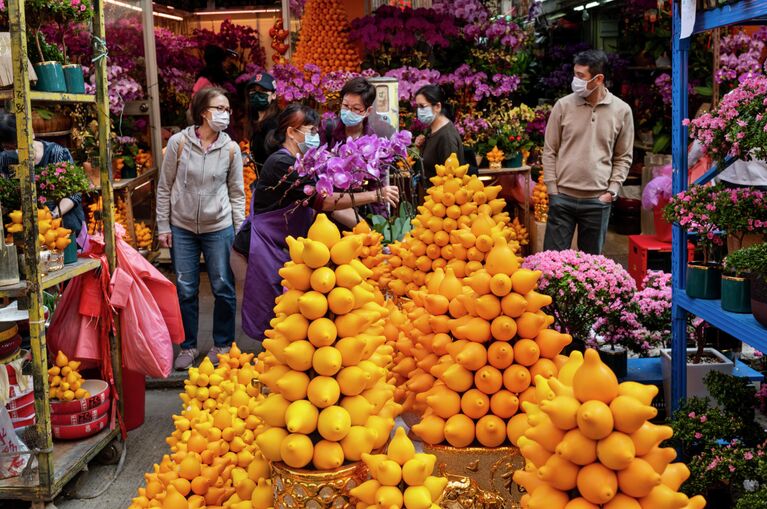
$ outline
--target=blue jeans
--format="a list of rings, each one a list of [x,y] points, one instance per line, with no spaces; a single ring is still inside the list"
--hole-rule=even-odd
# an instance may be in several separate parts
[[[171,255],[177,278],[176,284],[186,339],[181,345],[182,349],[196,348],[199,319],[200,254],[203,254],[215,301],[213,313],[213,339],[216,347],[225,347],[231,345],[235,337],[236,295],[234,277],[230,267],[230,251],[234,237],[234,229],[230,227],[216,232],[197,234],[171,225],[172,239]]]
[[[555,250],[560,251],[570,249],[576,225],[578,229],[578,249],[591,254],[601,254],[604,244],[611,211],[611,203],[605,203],[596,198],[577,198],[561,194],[549,195],[550,200],[548,219],[544,240],[544,250]]]

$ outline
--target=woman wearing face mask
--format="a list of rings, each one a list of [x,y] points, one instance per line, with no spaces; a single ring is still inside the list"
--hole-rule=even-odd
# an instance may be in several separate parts
[[[279,107],[276,98],[274,80],[272,76],[266,73],[258,73],[248,84],[248,110],[250,114],[250,120],[252,127],[252,133],[250,137],[250,144],[251,156],[260,171],[269,155],[266,148],[266,138],[268,133],[277,127],[277,117],[279,113]]]
[[[395,132],[394,128],[376,113],[373,106],[376,96],[375,87],[366,79],[362,77],[357,77],[350,80],[345,84],[340,93],[341,99],[341,107],[339,118],[328,121],[321,130],[322,142],[327,144],[331,147],[338,143],[343,143],[350,137],[355,139],[365,135],[376,135],[382,138],[390,138]]]
[[[312,180],[300,178],[292,169],[298,155],[320,145],[320,137],[318,132],[319,116],[314,110],[304,105],[294,103],[289,105],[278,115],[278,127],[267,137],[267,146],[274,151],[267,160],[254,189],[251,206],[251,214],[248,219],[251,225],[251,235],[248,265],[242,305],[242,328],[253,339],[261,341],[273,315],[274,300],[282,291],[278,271],[289,258],[286,236],[305,237],[317,211],[354,215],[350,209],[355,205],[382,203],[396,207],[398,203],[398,192],[395,186],[384,187],[380,192],[370,191],[355,193],[335,193],[324,198],[319,195],[308,197],[304,192],[304,186],[314,184]]]
[[[215,299],[213,326],[214,347],[207,354],[214,364],[218,363],[217,354],[227,352],[235,336],[236,299],[234,281],[229,262],[230,251],[235,232],[244,220],[245,202],[242,161],[239,147],[224,131],[228,125],[231,110],[223,89],[207,88],[196,93],[190,106],[195,124],[171,137],[168,143],[159,178],[156,209],[160,246],[170,248],[177,279],[176,284],[183,317],[185,337],[181,352],[175,362],[176,370],[188,369],[197,358],[198,302],[200,256],[202,252]]]
[[[415,101],[417,108],[417,117],[420,122],[428,126],[429,130],[427,134],[418,136],[415,141],[416,146],[420,149],[426,178],[432,178],[436,173],[435,166],[444,163],[453,152],[458,156],[460,163],[464,165],[464,150],[461,137],[453,123],[446,115],[444,93],[440,87],[435,85],[426,85],[419,89],[415,97]]]

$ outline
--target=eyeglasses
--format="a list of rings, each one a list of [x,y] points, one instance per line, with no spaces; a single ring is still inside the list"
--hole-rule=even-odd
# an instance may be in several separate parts
[[[211,106],[207,109],[214,109],[220,112],[232,113],[232,109],[229,107],[220,105],[218,106]]]
[[[345,109],[349,110],[357,114],[362,115],[365,113],[365,109],[360,107],[351,107],[345,104],[342,104],[342,108]]]
[[[306,134],[310,134],[313,135],[318,134],[319,131],[317,127],[312,127],[309,132],[304,131],[300,129],[297,129],[301,132],[306,135]]]

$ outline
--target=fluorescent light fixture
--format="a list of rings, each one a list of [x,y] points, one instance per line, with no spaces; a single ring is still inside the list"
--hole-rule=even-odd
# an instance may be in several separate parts
[[[561,12],[547,18],[549,22],[554,21],[555,21],[564,17],[566,14],[562,12]]]
[[[580,5],[573,8],[574,11],[583,11],[585,7],[583,6],[585,5]]]
[[[590,9],[599,6],[599,2],[594,1],[587,4],[586,4],[585,8],[588,9]]]
[[[143,12],[141,8],[118,0],[105,0],[105,3],[118,6],[139,12]],[[162,18],[164,18],[176,21],[183,21],[183,17],[153,11],[153,15]]]
[[[194,15],[201,16],[224,15],[248,14],[273,13],[278,13],[283,11],[279,8],[267,8],[265,9],[237,10],[206,11],[199,11],[194,13]]]

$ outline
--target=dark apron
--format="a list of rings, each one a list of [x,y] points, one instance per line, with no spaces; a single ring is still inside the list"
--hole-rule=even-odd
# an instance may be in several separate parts
[[[251,211],[249,219],[251,232],[249,253],[242,307],[242,328],[248,336],[258,341],[262,340],[271,320],[274,316],[273,309],[276,298],[282,293],[281,278],[277,272],[289,260],[288,247],[285,240],[287,236],[305,237],[314,219],[315,211],[311,208],[293,204],[282,209],[256,215]]]

